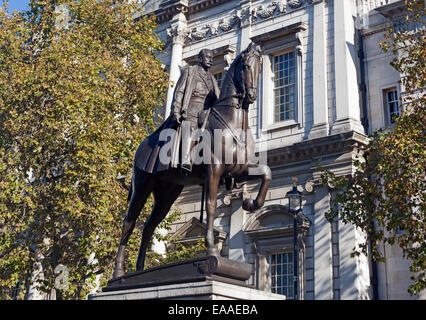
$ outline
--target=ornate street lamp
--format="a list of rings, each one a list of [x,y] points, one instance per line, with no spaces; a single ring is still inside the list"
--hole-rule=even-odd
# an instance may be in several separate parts
[[[294,299],[297,300],[298,298],[298,263],[297,240],[297,219],[298,213],[302,211],[302,192],[298,191],[296,183],[297,183],[297,178],[293,178],[293,186],[291,191],[287,192],[286,197],[288,199],[289,213],[293,215],[293,271]]]

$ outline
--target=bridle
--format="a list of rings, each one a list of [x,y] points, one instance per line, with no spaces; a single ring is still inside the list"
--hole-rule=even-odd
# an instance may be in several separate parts
[[[255,82],[253,80],[254,79],[256,78],[253,73],[254,71],[250,64],[247,63],[252,60],[248,58],[250,58],[252,55],[257,56],[260,67],[259,73],[261,72],[262,68],[262,57],[260,53],[257,51],[252,49],[242,55],[240,63],[241,66],[239,71],[241,79],[240,86],[242,93],[241,92],[242,100],[244,101],[240,101],[244,104],[241,106],[246,108],[249,106],[244,106],[246,98],[247,89],[257,89],[257,86],[255,86]],[[252,80],[252,85],[248,87],[246,87],[245,80],[246,75],[245,72],[247,68]]]

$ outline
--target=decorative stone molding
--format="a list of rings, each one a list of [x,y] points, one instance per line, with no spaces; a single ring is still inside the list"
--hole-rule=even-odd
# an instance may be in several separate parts
[[[274,39],[280,37],[286,36],[292,34],[294,34],[298,46],[302,46],[302,35],[301,33],[306,30],[307,30],[307,25],[301,22],[300,22],[278,29],[274,30],[270,32],[264,33],[260,35],[252,37],[251,40],[256,43],[263,43]],[[301,48],[297,49],[301,50]]]
[[[297,40],[298,44],[295,49],[296,49],[296,53],[300,56],[304,55],[303,54],[303,49],[302,34],[301,34],[303,30],[299,30],[295,35],[295,36]]]
[[[365,136],[354,131],[328,136],[296,143],[289,146],[277,149],[269,150],[267,156],[267,161],[269,166],[287,164],[318,159],[337,154],[348,153],[359,154],[365,147],[368,143],[368,137]]]
[[[162,2],[159,9],[153,12],[155,14],[157,22],[161,24],[167,21],[170,21],[176,14],[181,13],[187,13],[188,11],[188,1],[186,0],[170,0],[168,1]]]
[[[387,0],[385,5],[380,6],[376,6],[375,11],[379,12],[383,16],[388,19],[389,22],[392,23],[392,26],[395,32],[404,31],[407,27],[405,20],[406,12],[406,8],[404,2],[402,1],[391,0]],[[421,23],[412,23],[409,28],[411,30],[415,32],[424,27]]]
[[[187,43],[190,37],[191,32],[190,32],[188,28],[181,27],[177,26],[176,26],[171,27],[166,29],[167,35],[166,47],[170,44],[178,43],[182,44],[182,45]]]
[[[218,20],[220,21],[219,22],[218,26],[221,31],[226,32],[231,30],[235,27],[239,27],[240,21],[241,21],[240,17],[236,14],[231,17],[232,18]]]
[[[207,25],[203,27],[198,29],[194,27],[188,35],[189,38],[196,41],[204,39],[209,31],[210,31],[210,29]]]
[[[271,4],[266,7],[265,7],[262,5],[259,6],[256,12],[257,16],[262,17],[260,18],[266,19],[272,16],[274,13],[276,9],[276,4],[277,3],[273,2]]]
[[[300,9],[304,6],[314,4],[324,0],[275,0],[265,4],[261,4],[256,7],[248,7],[237,10],[232,15],[210,23],[194,27],[187,33],[185,41],[190,42],[195,42],[205,40],[233,30],[247,26],[248,24],[255,23],[288,13],[294,10]],[[170,19],[172,15],[179,12],[190,13],[194,13],[205,10],[211,6],[215,6],[224,2],[220,0],[203,0],[201,1],[193,1],[188,4],[177,1],[173,2],[174,6],[170,5],[160,9],[156,12],[158,22],[162,23],[167,21],[165,14]],[[163,8],[168,8],[168,12],[162,12]]]
[[[288,0],[287,3],[289,7],[295,9],[299,8],[304,4],[304,0]]]
[[[288,212],[288,207],[281,205],[270,205],[261,208],[251,215],[249,219],[243,224],[242,229],[249,237],[254,239],[258,238],[262,238],[270,236],[286,235],[291,235],[293,231],[293,215]],[[312,223],[302,212],[299,212],[296,217],[298,235],[303,238],[307,233]]]
[[[306,192],[311,193],[314,191],[314,182],[311,180],[309,180],[305,182],[304,188]]]

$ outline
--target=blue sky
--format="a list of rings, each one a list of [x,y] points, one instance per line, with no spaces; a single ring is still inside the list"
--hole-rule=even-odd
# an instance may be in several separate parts
[[[20,11],[27,10],[28,8],[28,2],[29,4],[30,0],[9,0],[9,12],[13,12],[15,10]],[[0,1],[0,6],[4,5],[3,4],[3,1],[1,0]]]

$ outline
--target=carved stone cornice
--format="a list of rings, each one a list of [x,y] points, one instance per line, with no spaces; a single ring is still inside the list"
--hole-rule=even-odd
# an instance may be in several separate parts
[[[274,0],[255,6],[241,7],[234,10],[231,14],[225,15],[214,21],[192,27],[187,34],[186,43],[201,41],[218,36],[224,33],[253,24],[298,10],[307,6],[321,2],[324,0]],[[157,22],[161,24],[167,22],[175,15],[181,11],[187,15],[200,12],[223,3],[227,1],[221,0],[214,0],[184,1],[170,0],[160,5],[160,9],[154,12],[157,18]]]
[[[407,9],[405,5],[405,2],[400,0],[400,1],[395,2],[382,6],[375,8],[375,11],[379,12],[383,16],[388,19],[388,20],[392,25],[395,32],[404,31],[408,31],[408,30],[416,32],[420,29],[424,28],[424,24],[419,22],[413,23],[407,26],[405,19],[407,13]]]
[[[378,12],[385,17],[389,19],[391,19],[395,17],[396,16],[401,16],[405,13],[404,12],[406,9],[404,1],[398,1],[392,3],[374,8],[374,10]]]
[[[155,15],[158,23],[161,24],[168,21],[173,18],[173,16],[180,12],[192,14],[221,4],[228,1],[224,0],[201,0],[197,1],[185,0],[169,0],[161,3],[159,9],[153,12]]]
[[[191,14],[194,13],[204,10],[207,8],[211,8],[215,6],[219,5],[223,3],[228,2],[227,0],[191,0],[190,3],[188,12]]]
[[[338,154],[355,152],[353,153],[362,153],[368,143],[368,137],[353,131],[344,133],[328,136],[296,143],[292,145],[276,149],[269,150],[267,153],[267,162],[270,167],[306,161],[310,161]]]
[[[299,34],[307,29],[307,25],[302,22],[299,22],[294,24],[284,27],[265,33],[263,33],[260,35],[252,37],[251,40],[256,43],[259,43],[272,40],[276,38],[285,36],[291,34],[295,34],[299,44],[301,44],[301,40],[299,36],[297,35]]]
[[[156,17],[157,23],[161,24],[167,21],[170,21],[176,14],[181,13],[187,13],[188,11],[188,0],[169,0],[161,3],[159,9],[153,12]]]

